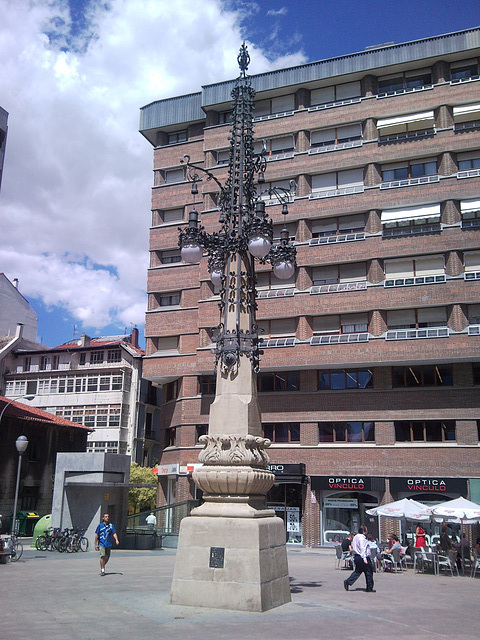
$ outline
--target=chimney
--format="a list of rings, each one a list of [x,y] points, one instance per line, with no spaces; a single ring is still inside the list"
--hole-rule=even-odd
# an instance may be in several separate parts
[[[90,343],[91,339],[89,336],[84,333],[82,333],[80,340],[80,345],[78,346],[86,347],[90,346]]]
[[[17,323],[16,329],[16,333],[15,337],[21,339],[23,336],[23,329],[24,325],[21,323]],[[18,280],[17,281],[18,283]]]
[[[139,334],[138,327],[137,329],[136,327],[132,329],[131,336],[131,342],[134,347],[139,348]]]
[[[18,289],[19,280],[18,278],[14,278],[12,283],[15,288]]]

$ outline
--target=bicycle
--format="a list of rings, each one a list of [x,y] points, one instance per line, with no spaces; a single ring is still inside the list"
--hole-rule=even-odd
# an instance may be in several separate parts
[[[11,562],[15,562],[19,560],[23,553],[23,545],[17,538],[16,534],[12,534],[10,537],[11,557]]]

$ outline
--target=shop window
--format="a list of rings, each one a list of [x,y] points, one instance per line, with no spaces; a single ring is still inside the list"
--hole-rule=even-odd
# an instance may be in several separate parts
[[[276,443],[285,443],[300,442],[300,423],[265,423],[263,426],[264,437]]]
[[[453,386],[452,365],[426,365],[424,366],[393,367],[392,374],[392,384],[394,388],[409,387],[440,386]]]
[[[455,421],[395,421],[395,438],[397,442],[444,442],[456,440],[455,427]]]
[[[216,375],[204,375],[198,377],[198,393],[202,395],[214,395],[216,391]]]
[[[383,77],[378,80],[378,94],[383,95],[391,93],[401,93],[406,91],[413,90],[429,86],[432,84],[432,77],[430,69],[420,69]]]
[[[374,426],[374,422],[368,422],[355,421],[351,422],[326,422],[318,424],[319,432],[319,443],[351,443],[374,442],[375,438]]]
[[[170,428],[165,430],[165,446],[167,447],[171,447],[176,446],[176,428]]]
[[[291,371],[285,372],[260,373],[257,379],[258,392],[290,391],[300,391],[300,377],[299,372]]]
[[[319,371],[318,389],[323,390],[334,390],[357,389],[369,389],[373,388],[373,373],[371,369],[357,370],[344,370]]]
[[[197,443],[202,435],[207,435],[208,431],[208,425],[196,425],[196,441]]]

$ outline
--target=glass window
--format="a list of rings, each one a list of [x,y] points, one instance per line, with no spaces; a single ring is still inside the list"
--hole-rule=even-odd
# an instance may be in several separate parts
[[[169,145],[174,144],[176,144],[187,141],[187,132],[188,131],[185,130],[181,131],[175,132],[168,134],[168,143]]]
[[[108,350],[107,355],[107,361],[108,363],[121,362],[122,357],[121,350],[120,348],[116,349],[112,349]]]
[[[283,372],[261,373],[257,378],[257,384],[259,392],[284,391],[298,391],[300,387],[300,379],[299,372],[291,371]]]
[[[300,442],[300,427],[299,423],[267,423],[263,425],[264,437],[269,439],[273,442],[283,443]]]
[[[344,442],[354,443],[373,442],[375,438],[374,427],[374,422],[352,421],[346,422],[330,422],[318,423],[319,433],[319,442],[329,442],[333,443]]]
[[[103,363],[104,357],[104,352],[102,351],[92,351],[90,355],[90,363],[92,364],[96,364]]]
[[[198,377],[198,393],[204,395],[214,395],[216,391],[216,375],[204,375]]]
[[[392,379],[393,387],[411,387],[434,386],[453,386],[452,365],[436,365],[412,366],[404,367],[393,367],[392,374]]]
[[[455,421],[394,421],[396,442],[437,442],[456,441],[455,428]]]

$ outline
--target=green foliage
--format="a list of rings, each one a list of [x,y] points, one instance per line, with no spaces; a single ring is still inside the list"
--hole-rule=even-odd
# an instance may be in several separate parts
[[[143,509],[154,508],[156,503],[158,476],[153,473],[152,468],[148,467],[142,467],[138,464],[132,461],[130,471],[130,483],[144,483],[155,484],[155,487],[130,488],[128,500],[129,502],[129,511],[136,513]]]

